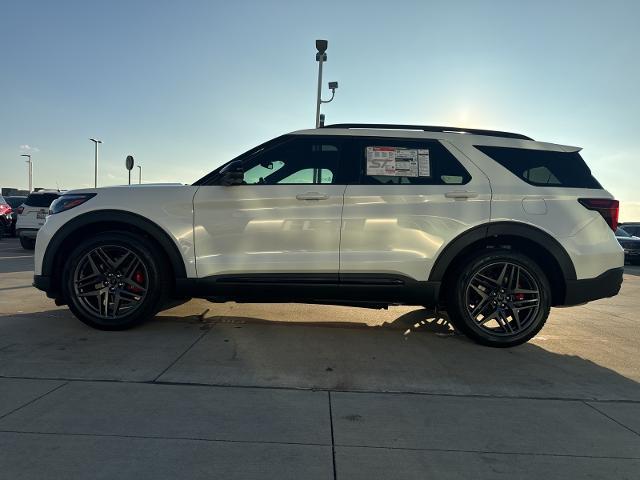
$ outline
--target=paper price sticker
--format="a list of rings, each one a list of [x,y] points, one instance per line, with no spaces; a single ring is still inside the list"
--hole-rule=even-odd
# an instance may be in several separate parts
[[[371,146],[366,148],[366,158],[367,164],[366,173],[370,176],[430,177],[430,170],[429,149],[411,149],[396,147]]]

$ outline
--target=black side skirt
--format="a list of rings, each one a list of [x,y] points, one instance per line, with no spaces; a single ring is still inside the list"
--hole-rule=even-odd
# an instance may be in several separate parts
[[[417,281],[405,276],[378,274],[367,275],[357,274],[286,274],[225,275],[208,277],[200,279],[178,279],[176,286],[179,294],[192,297],[207,298],[213,301],[232,301],[250,303],[284,303],[293,302],[384,307],[391,304],[399,304],[436,306],[441,282]]]

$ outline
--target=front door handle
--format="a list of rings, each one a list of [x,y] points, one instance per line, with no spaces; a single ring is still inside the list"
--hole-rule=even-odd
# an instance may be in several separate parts
[[[329,195],[320,193],[318,192],[307,192],[305,193],[296,195],[296,199],[301,200],[327,200],[329,197]]]
[[[478,196],[478,192],[464,191],[453,191],[449,192],[446,192],[445,195],[446,198],[461,199],[465,199],[474,198]]]

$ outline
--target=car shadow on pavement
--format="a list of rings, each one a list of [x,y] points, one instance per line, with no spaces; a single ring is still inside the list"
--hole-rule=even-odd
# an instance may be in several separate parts
[[[429,309],[418,309],[402,314],[392,321],[373,326],[363,322],[326,320],[320,321],[282,321],[252,317],[225,315],[198,315],[184,318],[192,321],[196,320],[205,325],[226,324],[237,324],[241,323],[250,324],[283,325],[331,328],[362,329],[378,329],[401,330],[406,333],[424,331],[444,335],[458,335],[458,333],[449,321],[445,312],[439,312]],[[181,317],[172,317],[176,319]]]
[[[105,332],[92,329],[79,322],[65,309],[56,309],[37,313],[0,316],[0,377],[107,380],[288,388],[516,397],[640,401],[640,384],[616,371],[589,359],[593,345],[584,344],[584,354],[557,353],[533,342],[509,350],[478,346],[461,335],[455,335],[443,316],[434,316],[432,311],[421,309],[402,314],[389,324],[373,327],[360,324],[334,322],[324,323],[283,322],[237,316],[161,316],[137,328],[122,332]]]

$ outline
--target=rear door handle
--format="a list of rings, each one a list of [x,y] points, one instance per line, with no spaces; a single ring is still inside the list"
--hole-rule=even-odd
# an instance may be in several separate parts
[[[474,198],[478,196],[478,192],[464,191],[453,191],[449,192],[446,192],[445,195],[446,198],[461,199],[465,199]]]
[[[329,197],[329,195],[320,193],[318,192],[307,192],[305,193],[296,195],[296,199],[301,200],[327,200]]]

